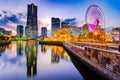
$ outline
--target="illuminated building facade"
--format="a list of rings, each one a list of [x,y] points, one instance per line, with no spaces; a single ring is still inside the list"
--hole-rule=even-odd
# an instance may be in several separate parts
[[[24,29],[22,25],[18,25],[17,28],[17,36],[18,38],[22,38],[23,36],[23,31]]]
[[[28,6],[27,20],[27,25],[25,29],[25,34],[27,38],[31,38],[34,39],[38,36],[38,32],[37,19],[37,5],[36,7],[33,3],[29,5]]]
[[[53,37],[54,32],[58,30],[59,28],[60,30],[60,20],[61,19],[57,18],[52,17],[51,20],[51,27],[52,31],[51,29],[52,35]]]

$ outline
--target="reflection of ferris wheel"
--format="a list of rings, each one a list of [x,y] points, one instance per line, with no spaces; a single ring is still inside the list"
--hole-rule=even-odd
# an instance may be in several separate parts
[[[87,10],[86,14],[85,19],[90,31],[93,31],[97,29],[98,27],[104,29],[105,27],[105,20],[104,15],[102,11],[99,6],[95,5],[91,5]]]

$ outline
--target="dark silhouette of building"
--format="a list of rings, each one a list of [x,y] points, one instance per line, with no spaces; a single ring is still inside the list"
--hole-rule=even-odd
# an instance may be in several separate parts
[[[47,28],[46,27],[42,27],[41,30],[41,34],[43,40],[46,36],[47,38]]]
[[[66,22],[62,22],[61,24],[61,28],[70,28],[70,23]]]
[[[37,18],[37,5],[36,7],[33,3],[29,5],[28,4],[27,15],[27,24],[25,30],[25,34],[27,38],[30,38],[35,39],[38,35],[38,31]]]
[[[23,36],[23,29],[24,31],[23,25],[17,25],[17,36],[18,38],[22,38]]]
[[[51,30],[52,28],[51,33],[53,37],[54,32],[58,30],[60,27],[60,20],[61,19],[57,18],[52,17],[51,20]]]

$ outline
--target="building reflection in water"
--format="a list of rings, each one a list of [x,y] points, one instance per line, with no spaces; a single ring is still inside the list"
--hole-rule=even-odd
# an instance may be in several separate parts
[[[7,44],[9,45],[0,46],[0,57],[1,55],[1,54],[5,52],[6,49],[12,49],[12,44]]]
[[[63,47],[59,46],[51,46],[52,51],[51,52],[51,63],[59,63],[60,59],[69,60],[70,60],[70,57],[66,52]]]
[[[7,49],[10,49],[11,51],[12,47],[12,43],[11,43],[7,45],[6,44]]]
[[[37,50],[38,50],[37,46],[38,48],[37,43],[35,40],[30,40],[26,42],[25,50],[27,58],[27,75],[31,77],[35,76],[37,73]]]
[[[17,55],[22,55],[24,53],[23,50],[23,41],[17,41],[16,46],[17,44]]]
[[[51,63],[59,63],[60,59],[60,58],[57,54],[56,55],[52,49],[51,54]]]
[[[0,53],[1,53],[5,52],[6,46],[0,46]]]
[[[47,45],[41,45],[41,52],[46,53],[47,49]]]

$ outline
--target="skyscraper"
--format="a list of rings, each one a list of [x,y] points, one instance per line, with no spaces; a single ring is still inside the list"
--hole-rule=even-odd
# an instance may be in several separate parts
[[[0,34],[4,34],[5,30],[4,28],[0,28]]]
[[[46,36],[47,38],[47,28],[46,27],[42,27],[41,30],[41,34],[43,40]]]
[[[36,38],[38,34],[38,30],[37,19],[37,5],[36,7],[33,3],[29,5],[28,4],[27,15],[27,24],[25,30],[25,34],[27,38],[30,38],[35,39]]]
[[[17,36],[18,38],[22,38],[23,36],[23,26],[21,25],[17,25]]]
[[[57,18],[52,17],[51,20],[51,28],[52,30],[51,31],[53,37],[54,32],[58,30],[60,27],[60,20],[61,19]]]

